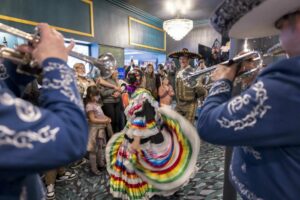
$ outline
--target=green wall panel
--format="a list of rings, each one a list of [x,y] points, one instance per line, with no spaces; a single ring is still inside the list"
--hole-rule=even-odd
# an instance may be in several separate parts
[[[72,30],[81,32],[86,33],[91,33],[90,4],[80,0],[1,0],[0,13],[0,18],[3,23],[11,23],[16,19],[4,19],[7,17],[14,18],[31,22],[46,22],[54,26]],[[19,21],[18,23],[24,23]]]
[[[164,51],[166,50],[165,41],[165,32],[160,28],[136,19],[130,17],[129,20],[129,30],[130,44],[136,46],[152,49],[157,50]]]
[[[140,11],[137,12],[134,8],[126,9],[127,7],[123,5],[118,6],[117,3],[123,1],[114,1],[114,3],[110,2],[112,0],[97,0],[89,1],[90,3],[83,2],[82,0],[1,0],[0,13],[0,22],[13,26],[29,33],[33,33],[35,24],[18,22],[10,20],[10,21],[4,19],[5,16],[26,20],[30,22],[47,22],[54,26],[64,28],[70,30],[77,31],[85,34],[79,34],[58,29],[67,38],[71,38],[104,45],[125,48],[131,48],[142,49],[155,52],[160,51],[164,51],[165,46],[164,45],[165,41],[163,32],[137,23],[133,24],[132,31],[133,34],[131,38],[133,43],[140,44],[138,45],[130,44],[129,23],[129,16],[161,29],[163,24],[158,20],[152,19],[146,14]],[[94,36],[91,33],[91,14],[93,14]],[[93,12],[90,12],[91,5],[92,3]]]
[[[124,49],[122,48],[108,46],[104,45],[100,45],[99,48],[100,48],[99,50],[100,54],[108,53],[112,53],[117,61],[118,68],[119,67],[124,66],[124,59],[125,61],[124,54]]]

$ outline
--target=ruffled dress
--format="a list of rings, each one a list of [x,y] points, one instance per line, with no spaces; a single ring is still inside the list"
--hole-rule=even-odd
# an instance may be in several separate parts
[[[172,194],[189,181],[196,169],[196,163],[200,145],[200,140],[194,127],[180,115],[168,107],[159,108],[158,104],[148,91],[144,89],[138,89],[132,94],[130,102],[125,111],[128,121],[126,126],[123,131],[113,136],[108,143],[106,149],[107,170],[110,176],[109,180],[110,190],[111,194],[116,198],[129,199],[149,199],[155,194],[167,196]],[[132,152],[130,146],[133,141],[134,136],[141,136],[140,144],[141,150],[137,152]]]

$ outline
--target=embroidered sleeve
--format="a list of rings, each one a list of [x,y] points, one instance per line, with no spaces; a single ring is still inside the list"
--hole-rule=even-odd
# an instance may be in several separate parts
[[[40,99],[49,99],[48,96],[53,94],[51,93],[54,92],[62,99],[65,99],[72,102],[78,106],[82,111],[83,109],[83,105],[82,100],[78,91],[75,78],[74,73],[66,64],[61,62],[57,62],[57,59],[47,59],[44,63],[45,67],[43,69],[43,77],[44,75],[42,87],[43,88],[42,93],[42,98]],[[43,98],[46,94],[47,97]],[[43,91],[47,91],[48,92],[43,92]],[[59,91],[59,93],[56,92]]]
[[[7,170],[11,171],[16,170],[20,173],[29,173],[51,169],[64,165],[78,159],[83,156],[86,150],[87,134],[87,124],[84,113],[78,105],[77,98],[80,98],[77,91],[72,73],[69,74],[68,66],[61,60],[52,58],[44,61],[45,70],[44,77],[44,86],[47,88],[42,91],[42,106],[39,108],[24,100],[17,98],[7,87],[0,87],[0,111],[1,115],[0,122],[0,151],[3,156],[0,156],[0,163],[2,172]]]
[[[278,78],[270,77],[272,78],[261,78],[253,85],[241,95],[237,96],[230,100],[230,96],[220,95],[215,95],[207,98],[199,114],[197,129],[200,136],[205,140],[212,143],[224,145],[251,146],[258,146],[299,144],[300,138],[299,132],[300,124],[295,120],[300,118],[299,112],[294,109],[298,103],[297,98],[293,98],[292,91],[296,88],[290,87],[286,88]],[[283,94],[284,91],[290,91],[289,96]],[[278,89],[281,88],[286,90]]]
[[[214,83],[209,92],[208,97],[217,95],[222,94],[230,94],[232,89],[232,83],[228,80],[223,79],[225,80],[220,80],[215,83]]]

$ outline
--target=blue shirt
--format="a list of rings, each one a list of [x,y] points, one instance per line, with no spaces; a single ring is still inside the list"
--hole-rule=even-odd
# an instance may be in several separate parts
[[[243,199],[265,199],[269,200],[284,199],[299,199],[300,195],[300,108],[300,57],[293,58],[280,61],[269,66],[258,76],[256,82],[248,89],[240,95],[231,99],[232,83],[227,80],[219,80],[212,87],[199,115],[197,130],[202,139],[208,142],[219,145],[234,146],[233,154],[230,169],[230,176],[233,184]]]
[[[88,134],[88,128],[80,97],[76,87],[76,83],[72,71],[63,60],[55,58],[48,58],[42,63],[43,69],[43,81],[40,102],[41,107],[37,107],[28,102],[16,97],[21,94],[23,88],[32,78],[15,72],[16,66],[7,61],[0,65],[0,155],[0,199],[20,199],[21,196],[31,200],[37,199],[41,199],[44,194],[41,189],[41,184],[39,179],[37,173],[62,166],[72,162],[82,157],[85,153]]]

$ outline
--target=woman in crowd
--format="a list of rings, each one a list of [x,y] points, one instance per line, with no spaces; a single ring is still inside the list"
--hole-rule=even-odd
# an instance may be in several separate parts
[[[157,102],[148,90],[140,87],[142,80],[142,72],[136,68],[128,73],[128,82],[135,90],[131,93],[130,102],[125,111],[128,122],[124,130],[120,133],[114,135],[107,144],[106,151],[107,169],[110,176],[109,182],[110,186],[110,191],[115,198],[130,199],[148,199],[155,194],[164,195],[171,195],[186,183],[192,175],[195,170],[195,166],[200,145],[198,136],[194,127],[181,116],[174,111],[167,107],[163,108],[159,108]],[[162,116],[164,129],[160,129],[158,125],[160,115]],[[158,113],[158,109],[160,109],[160,114]]]
[[[87,103],[86,106],[86,111],[89,123],[89,137],[87,149],[89,153],[90,164],[91,166],[91,170],[95,175],[100,175],[100,172],[97,167],[97,156],[98,158],[98,164],[100,168],[105,167],[104,152],[104,147],[106,143],[106,138],[105,129],[107,128],[109,137],[113,135],[111,124],[111,119],[105,116],[98,102],[100,97],[100,92],[96,86],[90,86],[87,90],[87,95],[86,99]]]
[[[156,100],[157,96],[157,91],[156,78],[155,74],[154,67],[152,64],[148,64],[146,68],[144,79],[144,83],[143,84],[145,88],[151,92],[152,95]]]
[[[122,118],[121,113],[123,112],[122,105],[121,93],[119,90],[113,89],[110,87],[102,87],[100,90],[103,103],[103,110],[106,116],[107,115],[111,120],[111,121],[114,133],[119,132],[122,130]],[[120,88],[118,82],[118,72],[119,71],[115,70],[110,77],[106,80],[110,85],[114,85],[116,89],[117,88]]]
[[[166,105],[170,106],[172,102],[172,98],[175,94],[173,89],[171,85],[170,83],[169,85],[169,81],[168,77],[164,77],[162,81],[162,85],[159,88],[159,92],[158,92],[160,100],[160,104],[161,106]]]

